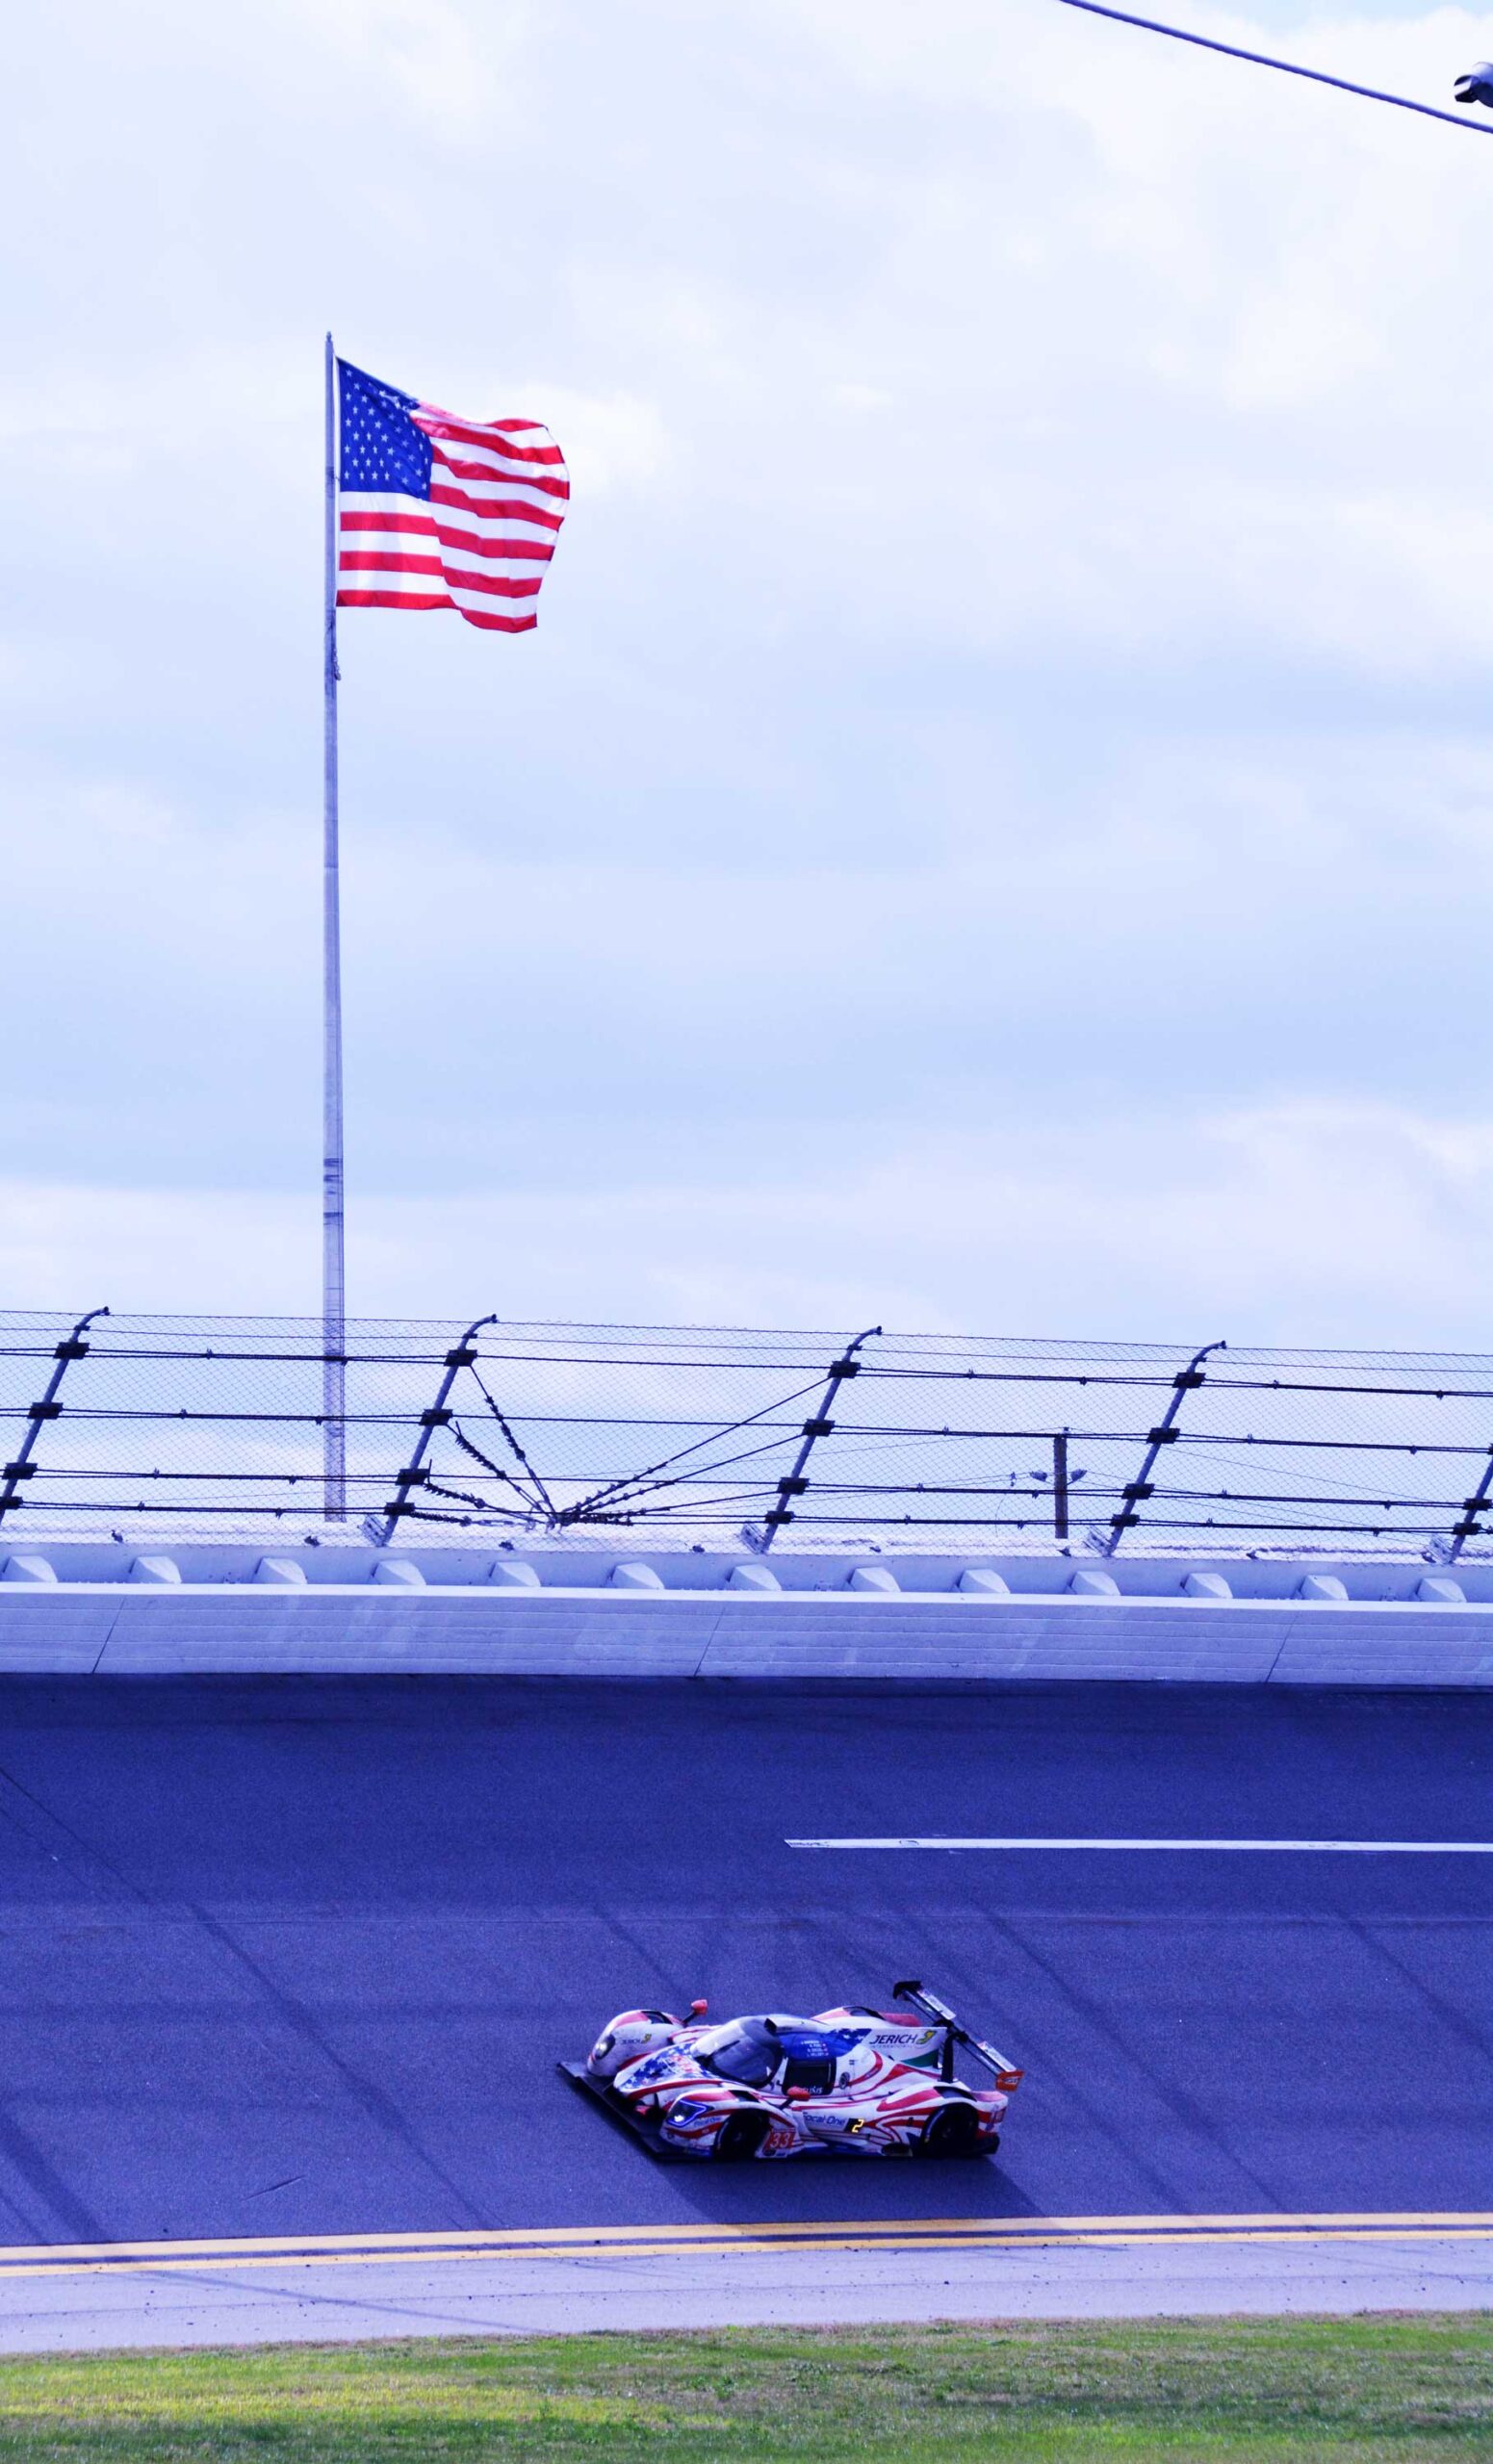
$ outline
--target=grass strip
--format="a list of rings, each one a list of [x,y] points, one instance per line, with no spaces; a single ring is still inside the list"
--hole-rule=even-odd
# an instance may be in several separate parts
[[[981,2456],[1040,2464],[1159,2456],[1184,2464],[1384,2464],[1493,2455],[1493,2319],[1480,2314],[1359,2316],[1355,2318],[999,2323],[806,2330],[757,2329],[511,2340],[466,2339],[15,2358],[0,2362],[0,2456],[39,2464],[487,2464],[487,2459],[607,2459],[607,2464],[725,2464],[769,2457],[830,2464],[969,2464]]]

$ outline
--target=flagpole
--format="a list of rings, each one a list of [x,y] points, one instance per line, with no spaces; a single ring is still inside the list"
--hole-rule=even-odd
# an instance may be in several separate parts
[[[328,1523],[346,1518],[346,1361],[343,1084],[338,798],[338,680],[336,607],[337,556],[336,365],[332,335],[325,339],[325,477],[323,680],[323,864],[322,886],[323,1006],[322,1348],[323,1517]]]

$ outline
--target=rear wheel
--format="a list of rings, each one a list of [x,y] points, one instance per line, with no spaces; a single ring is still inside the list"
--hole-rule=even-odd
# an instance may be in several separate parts
[[[965,2158],[974,2156],[980,2149],[980,2118],[972,2106],[955,2103],[942,2106],[927,2124],[918,2151],[928,2158]]]
[[[758,2154],[769,2129],[769,2117],[759,2112],[734,2113],[727,2120],[715,2143],[714,2160],[720,2162],[737,2162],[749,2160]]]

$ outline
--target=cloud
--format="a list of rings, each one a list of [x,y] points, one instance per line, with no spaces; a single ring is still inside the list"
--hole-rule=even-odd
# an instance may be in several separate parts
[[[586,499],[594,500],[618,489],[653,496],[665,481],[675,451],[657,405],[627,394],[601,398],[539,380],[517,389],[545,404],[545,423],[565,439],[564,449],[574,487]]]
[[[616,1178],[499,1191],[360,1195],[351,1212],[350,1263],[360,1314],[394,1318],[496,1310],[507,1317],[898,1328],[1175,1340],[1182,1352],[1221,1333],[1234,1343],[1480,1349],[1487,1340],[1481,1268],[1493,1231],[1493,1123],[1358,1106],[1293,1103],[1248,1113],[1023,1126],[1006,1135],[857,1141],[789,1178],[775,1178],[749,1150],[696,1182]],[[34,1306],[81,1309],[106,1297],[116,1308],[307,1314],[319,1237],[313,1197],[205,1189],[158,1190],[13,1182],[0,1186],[0,1284]]]
[[[317,1142],[322,337],[435,400],[549,420],[573,462],[577,498],[534,637],[503,645],[445,620],[344,622],[344,883],[356,1305],[443,1310],[502,1281],[503,1306],[1019,1325],[1243,1322],[1294,1336],[1459,1324],[1485,1199],[1478,1120],[1492,762],[1483,419],[1493,350],[1481,299],[1486,158],[1469,138],[1021,0],[994,20],[971,0],[740,0],[702,21],[660,0],[614,10],[258,0],[231,18],[155,0],[129,18],[82,0],[64,79],[44,12],[18,32],[22,114],[3,170],[13,374],[0,397],[9,573],[0,618],[6,984],[20,1051],[1,1096],[16,1287],[136,1279],[150,1302],[312,1299]],[[1493,21],[1447,9],[1298,26],[1297,56],[1430,98],[1493,41]],[[1199,6],[1197,23],[1248,43],[1256,19]]]
[[[351,67],[378,84],[420,121],[438,131],[446,143],[476,134],[495,107],[499,64],[516,49],[528,12],[522,7],[487,0],[479,15],[443,0],[296,0],[296,8],[273,12],[282,18],[282,40],[299,49],[309,32],[318,37],[342,68]]]

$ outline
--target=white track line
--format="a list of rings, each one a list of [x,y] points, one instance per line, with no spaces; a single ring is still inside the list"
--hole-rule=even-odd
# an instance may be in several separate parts
[[[1324,1840],[1299,1839],[985,1836],[888,1836],[860,1837],[789,1838],[784,1843],[795,1849],[896,1851],[907,1850],[952,1851],[1023,1850],[1038,1851],[1135,1851],[1363,1854],[1493,1855],[1493,1842],[1386,1840]]]

